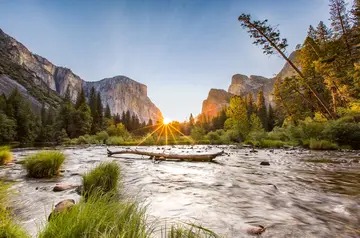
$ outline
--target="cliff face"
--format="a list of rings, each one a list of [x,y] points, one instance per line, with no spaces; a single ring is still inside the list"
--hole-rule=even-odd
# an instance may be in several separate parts
[[[219,89],[211,89],[206,100],[203,101],[202,114],[206,115],[208,118],[212,118],[216,116],[223,108],[229,105],[229,102],[232,95],[244,96],[252,93],[254,100],[257,94],[260,90],[263,90],[266,102],[267,103],[272,102],[272,93],[275,79],[270,79],[260,76],[256,76],[252,75],[249,77],[245,75],[237,74],[232,77],[231,83],[227,91]]]
[[[206,115],[210,118],[217,116],[220,111],[228,105],[232,94],[231,94],[224,90],[220,89],[211,89],[209,92],[207,99],[203,101],[202,108],[202,113]]]
[[[129,110],[138,116],[143,121],[148,122],[150,118],[154,122],[161,119],[162,115],[160,111],[151,101],[147,96],[147,86],[139,83],[127,77],[123,76],[115,76],[117,77],[103,79],[103,80],[95,82],[86,82],[84,86],[85,90],[90,91],[91,87],[94,87],[96,91],[99,91],[103,100],[107,102],[112,110],[112,113],[121,115],[125,111]]]
[[[128,110],[139,117],[140,121],[147,122],[150,118],[154,122],[162,118],[160,110],[155,106],[147,96],[146,86],[123,76],[115,77],[111,79],[105,79],[98,82],[86,82],[67,68],[57,66],[53,64],[45,58],[32,53],[22,44],[6,34],[0,28],[0,77],[7,80],[7,86],[16,82],[24,88],[33,99],[34,105],[40,105],[44,102],[53,106],[59,103],[61,100],[59,96],[64,96],[68,88],[71,98],[74,102],[82,88],[89,90],[93,86],[99,91],[102,97],[104,108],[108,103],[112,112],[121,114],[124,111]],[[50,102],[46,97],[46,92],[54,98]],[[5,83],[0,85],[0,92],[5,91]],[[38,90],[43,91],[44,97],[39,97]],[[18,71],[22,71],[20,76]],[[26,91],[21,90],[22,94]]]

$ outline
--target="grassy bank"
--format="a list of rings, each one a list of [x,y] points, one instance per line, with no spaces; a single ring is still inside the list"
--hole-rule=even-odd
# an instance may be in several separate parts
[[[9,184],[7,184],[0,180],[0,237],[3,238],[25,238],[29,237],[26,233],[14,220],[12,216],[11,211],[8,207],[9,197]]]
[[[47,178],[55,176],[59,174],[60,167],[64,161],[65,160],[65,156],[60,152],[56,151],[44,151],[28,156],[25,160],[24,165],[28,173],[28,176],[35,178]]]

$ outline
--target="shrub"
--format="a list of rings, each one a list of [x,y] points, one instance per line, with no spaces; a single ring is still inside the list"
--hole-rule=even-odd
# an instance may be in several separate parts
[[[82,201],[74,206],[68,212],[59,214],[50,220],[43,231],[39,234],[39,238],[56,238],[79,237],[105,237],[109,238],[122,237],[145,238],[150,236],[150,235],[146,228],[145,209],[139,207],[137,203],[120,200],[115,200],[107,195],[95,196],[90,196],[86,202]]]
[[[130,137],[130,135],[128,131],[127,131],[125,127],[122,123],[117,123],[119,124],[109,126],[106,130],[109,136],[120,136],[124,138],[126,138]]]
[[[124,140],[122,137],[116,136],[112,136],[110,137],[106,140],[106,144],[109,145],[123,145],[125,141]]]
[[[354,149],[360,149],[360,123],[356,122],[348,122],[348,118],[345,119],[343,118],[328,124],[324,131],[324,133],[330,140],[334,141],[340,145],[348,145],[352,147]]]
[[[265,148],[280,148],[285,146],[286,144],[287,143],[280,140],[273,140],[265,139],[260,141],[260,147]]]
[[[8,163],[11,162],[13,157],[12,158],[12,153],[10,152],[10,148],[6,146],[2,146],[4,147],[0,147],[0,165],[3,165]]]
[[[43,151],[27,157],[24,164],[29,176],[35,178],[39,178],[52,177],[59,174],[59,170],[65,159],[65,155],[60,152],[56,151]]]
[[[325,140],[317,140],[312,138],[311,140],[310,138],[309,148],[313,150],[334,150],[338,149],[338,145],[329,141]]]
[[[106,143],[106,141],[109,137],[108,133],[105,131],[100,131],[102,132],[98,132],[95,136],[95,139],[100,142],[102,143]]]
[[[118,185],[118,181],[120,176],[120,167],[114,162],[109,163],[102,163],[89,172],[83,175],[83,192],[86,198],[94,194],[115,193],[117,192]]]

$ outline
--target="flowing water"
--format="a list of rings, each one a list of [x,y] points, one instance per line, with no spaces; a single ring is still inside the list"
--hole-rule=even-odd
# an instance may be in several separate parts
[[[75,148],[62,149],[68,158],[63,167],[62,176],[55,179],[27,179],[25,170],[18,164],[0,168],[0,177],[16,182],[13,187],[16,192],[14,197],[13,208],[22,225],[34,236],[44,225],[53,205],[66,198],[81,199],[74,190],[53,193],[52,188],[58,182],[81,184],[81,174],[92,168],[102,161],[117,161],[122,168],[124,187],[127,194],[135,197],[148,206],[148,214],[152,220],[156,219],[159,226],[181,221],[201,224],[226,237],[249,237],[245,230],[254,225],[262,225],[268,227],[261,237],[360,237],[360,152],[317,152],[297,149],[261,150],[254,152],[249,148],[238,148],[230,146],[219,147],[211,146],[141,147],[143,150],[172,153],[207,153],[222,150],[226,153],[216,158],[214,163],[199,163],[166,161],[155,163],[140,156],[132,155],[107,158],[106,147],[99,147]],[[38,151],[32,150],[20,150],[14,152],[15,160],[20,161],[27,155]],[[314,163],[306,160],[322,160],[335,163]],[[261,161],[268,161],[271,166],[260,166]],[[110,150],[118,150],[122,147],[111,147]]]

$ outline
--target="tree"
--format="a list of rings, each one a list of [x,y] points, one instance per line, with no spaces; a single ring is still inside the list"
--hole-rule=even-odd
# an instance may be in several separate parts
[[[250,131],[250,124],[249,119],[247,113],[246,103],[244,99],[242,97],[238,96],[234,96],[230,99],[230,103],[228,108],[226,114],[228,118],[225,122],[225,129],[233,130],[236,134],[236,136],[243,140],[245,140],[245,139]]]
[[[268,130],[268,131],[272,131],[275,126],[276,122],[275,115],[275,113],[270,103],[269,102],[267,114],[268,122],[267,120],[268,124],[267,126]]]
[[[0,112],[0,143],[6,143],[14,141],[14,140],[16,136],[16,123],[14,120],[7,117],[6,114]]]
[[[111,119],[111,111],[109,105],[110,104],[106,104],[105,113],[104,112],[104,117],[108,119]]]
[[[346,9],[346,4],[344,0],[330,0],[330,17],[332,29],[335,38],[339,38],[341,37],[343,39],[346,46],[349,57],[351,57],[351,49],[349,40],[350,38],[350,26],[349,17],[348,13]]]
[[[353,23],[355,27],[359,28],[360,26],[360,0],[354,0],[353,5],[351,11],[352,16],[351,18]]]
[[[262,124],[262,128],[263,128],[266,130],[268,130],[267,112],[267,108],[266,107],[264,94],[262,90],[261,90],[258,92],[256,105],[257,107],[257,115],[259,118]]]
[[[315,40],[313,37],[313,41],[314,40],[320,44],[322,44],[330,40],[331,38],[331,32],[324,23],[323,21],[320,21],[317,27],[316,31],[316,35]]]
[[[83,89],[83,87],[78,95],[75,105],[75,109],[79,109],[81,105],[82,106],[84,104],[86,104],[86,100],[85,93]]]
[[[96,106],[97,114],[96,121],[98,126],[98,130],[101,130],[103,128],[104,124],[104,114],[103,105],[100,93],[99,91],[96,96]],[[111,116],[111,111],[110,114]]]
[[[238,19],[241,23],[242,27],[246,29],[250,35],[251,38],[254,38],[254,45],[262,45],[263,51],[264,54],[271,55],[277,53],[286,60],[289,64],[303,80],[304,85],[309,88],[309,89],[316,99],[320,103],[327,114],[331,118],[335,118],[335,116],[324,102],[319,96],[317,92],[305,81],[306,77],[302,73],[298,67],[285,55],[287,45],[287,41],[285,38],[281,39],[280,37],[280,33],[277,29],[267,25],[268,20],[260,21],[252,21],[250,15],[246,14],[241,14]]]
[[[313,26],[311,24],[308,29],[307,36],[313,39],[314,40],[318,39],[317,38],[317,33]]]

